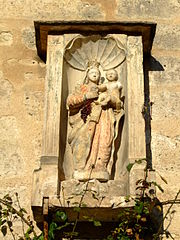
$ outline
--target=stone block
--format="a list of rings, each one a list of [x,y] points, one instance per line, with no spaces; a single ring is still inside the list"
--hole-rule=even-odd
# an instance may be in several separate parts
[[[92,19],[90,20],[95,20],[104,18],[104,14],[105,15],[103,10],[101,6],[101,3],[98,3],[98,1],[90,2],[92,1],[82,1],[77,4],[77,9],[82,9],[80,10],[81,18],[89,20]]]
[[[152,1],[154,0],[143,1],[143,0],[136,1],[132,0],[127,1],[125,0],[117,0],[117,16],[124,16],[133,19],[137,17],[140,19],[145,17],[146,19],[148,18],[152,18],[152,17],[157,19],[162,18],[162,19],[167,18],[167,19],[177,17],[179,16],[179,10],[180,4],[178,1],[170,0],[168,2],[165,0],[161,1],[161,0]]]
[[[32,92],[26,92],[24,97],[25,99],[24,98],[24,102],[26,109],[26,110],[28,114],[29,115],[36,118],[37,120],[41,120],[42,116],[41,114],[42,112],[44,96],[43,93],[38,91],[39,92],[34,92],[30,91]]]
[[[172,91],[175,86],[180,86],[180,71],[179,67],[180,63],[180,58],[175,57],[171,56],[167,57],[168,56],[160,56],[153,58],[152,59],[149,65],[151,71],[149,71],[149,80],[151,88],[153,88],[151,94],[153,95],[158,90],[157,87],[160,88],[165,87],[163,88],[171,87],[172,89]],[[158,71],[159,70],[154,70],[152,69],[157,69],[157,64],[158,66],[160,65],[162,69]]]
[[[0,166],[0,176],[12,177],[13,176],[22,175],[25,164],[21,153],[19,147],[19,143],[18,139],[19,131],[15,117],[9,116],[5,117],[1,117],[0,120],[0,133],[1,131],[0,140],[0,153],[1,157]]]
[[[174,24],[176,25],[171,25],[165,24],[167,25],[162,24],[158,24],[157,26],[156,33],[153,45],[153,48],[157,48],[169,50],[180,50],[180,40],[179,42],[180,34],[180,25]],[[179,7],[180,9],[180,6]]]
[[[0,169],[0,176],[2,176],[11,177],[17,175],[22,175],[24,167],[24,162],[21,156],[17,153],[12,154],[8,156],[7,154],[6,156],[6,152],[0,151],[1,158]]]
[[[25,16],[29,16],[27,15],[31,16],[30,5],[31,0],[14,0],[10,1],[12,0],[6,0],[8,1],[3,1],[3,4],[1,4],[0,13],[1,11],[1,17],[5,16],[2,14],[5,13],[7,18],[7,14],[8,12],[8,16],[13,16],[15,17],[22,16],[20,17]]]
[[[121,206],[126,206],[125,198],[128,194],[127,185],[127,183],[124,178],[124,180],[110,180],[104,183],[97,180],[96,179],[90,180],[87,182],[81,182],[77,180],[73,179],[69,180],[66,180],[61,182],[60,194],[60,199],[62,206],[71,207],[75,206],[76,205],[77,207],[83,195],[82,206],[91,207],[111,207],[115,208]]]
[[[57,198],[58,192],[58,159],[57,157],[49,156],[43,156],[45,157],[41,157],[41,164],[39,168],[35,170],[34,169],[33,178],[33,185],[32,198],[32,202],[31,204],[33,207],[42,206],[43,197],[47,197],[51,196]]]
[[[0,104],[0,110],[2,111],[4,109],[9,108],[11,100],[11,97],[14,89],[12,84],[9,80],[4,78],[3,74],[4,73],[0,71],[0,95],[1,99]]]
[[[166,137],[174,142],[177,147],[178,145],[178,144],[180,136],[180,128],[179,130],[180,122],[180,118],[172,117],[168,117],[170,118],[165,118],[163,119],[161,118],[157,120],[152,119],[151,125],[152,131],[152,133],[154,141],[156,141],[156,134],[164,136],[166,139]]]
[[[71,1],[67,1],[63,0],[59,1],[58,0],[52,1],[46,0],[42,2],[38,1],[40,0],[35,0],[33,4],[31,4],[31,7],[32,15],[37,18],[43,20],[41,19],[46,19],[47,14],[48,15],[48,19],[62,19],[91,19],[99,19],[103,17],[102,8],[101,10],[100,4],[94,3],[95,4],[90,3],[87,1],[83,2],[79,0]]]
[[[153,165],[156,167],[161,167],[167,170],[170,170],[172,166],[176,168],[179,160],[180,154],[179,156],[180,148],[180,138],[179,136],[172,138],[169,137],[161,134],[156,134],[152,133],[152,149]]]
[[[175,91],[169,91],[164,88],[164,92],[160,89],[153,92],[153,95],[151,92],[151,101],[153,102],[152,111],[152,118],[153,120],[157,120],[167,118],[167,119],[172,117],[177,118],[179,118],[180,114],[180,100],[179,102],[180,96],[180,90],[179,92]]]
[[[0,33],[0,46],[11,46],[13,43],[13,34],[9,31],[3,31],[1,32]]]
[[[35,32],[34,28],[30,28],[31,27],[27,28],[24,28],[22,31],[22,38],[23,42],[27,48],[28,47],[30,49],[36,50],[35,49],[35,45],[36,47],[35,42]]]

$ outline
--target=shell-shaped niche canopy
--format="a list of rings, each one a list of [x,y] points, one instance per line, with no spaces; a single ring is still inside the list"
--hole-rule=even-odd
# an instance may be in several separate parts
[[[121,42],[116,39],[110,35],[103,37],[99,35],[83,36],[79,35],[69,42],[65,49],[65,51],[64,56],[66,61],[74,68],[79,70],[84,71],[95,62],[99,64],[102,68],[104,70],[108,70],[114,68],[118,66],[125,60],[126,54],[125,49]]]

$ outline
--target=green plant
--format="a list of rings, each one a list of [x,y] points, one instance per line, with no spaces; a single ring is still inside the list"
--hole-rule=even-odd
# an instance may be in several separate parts
[[[114,230],[113,228],[106,240],[139,240],[150,239],[156,240],[161,239],[162,234],[165,233],[167,237],[171,236],[167,229],[163,229],[163,224],[166,218],[171,213],[172,205],[180,203],[180,199],[177,199],[180,193],[180,189],[173,200],[168,200],[160,203],[155,194],[155,187],[159,188],[159,190],[163,192],[162,187],[154,181],[148,181],[148,170],[146,167],[144,173],[144,178],[140,179],[136,182],[138,194],[134,197],[127,196],[125,199],[126,203],[133,199],[134,203],[134,207],[123,208],[119,214],[119,222]],[[17,192],[14,197],[14,198],[7,194],[2,198],[0,198],[0,225],[2,233],[5,237],[9,229],[13,240],[52,240],[56,239],[60,232],[63,237],[70,239],[78,238],[77,225],[82,207],[85,207],[83,200],[88,188],[89,181],[87,180],[85,190],[82,192],[80,200],[73,209],[76,214],[76,218],[74,222],[69,222],[68,217],[65,211],[56,210],[50,219],[47,237],[42,232],[39,236],[35,231],[33,223],[28,215],[26,210],[21,207]],[[22,236],[17,235],[14,230],[14,224],[18,218],[20,219],[22,224]],[[93,223],[94,227],[101,227],[101,223],[97,220],[88,216],[83,216],[86,220]],[[134,164],[140,164],[147,159],[139,159],[127,166],[127,170],[130,172]],[[166,204],[170,205],[163,218],[162,211],[162,206]],[[163,177],[159,175],[162,180],[166,183],[168,182]],[[93,165],[89,175],[89,180],[93,169]]]
[[[180,194],[180,189],[178,192],[174,200],[166,201],[166,204],[171,204],[163,219],[163,211],[162,207],[163,203],[159,202],[156,196],[155,191],[156,186],[161,192],[165,192],[164,191],[161,186],[154,181],[148,181],[148,170],[149,169],[145,168],[144,173],[144,178],[140,179],[136,182],[138,194],[133,198],[134,202],[134,207],[123,209],[119,215],[119,224],[111,233],[106,240],[132,240],[130,239],[138,240],[151,239],[155,240],[160,239],[163,233],[169,235],[166,229],[163,231],[163,224],[172,207],[175,203],[179,203],[178,195]],[[132,163],[127,166],[127,170],[130,172],[134,164],[140,164],[147,159],[140,159]],[[160,178],[167,184],[167,181],[159,174]],[[131,199],[127,196],[126,200],[127,202]]]
[[[38,240],[42,240],[42,233],[38,236],[35,231],[33,223],[30,219],[29,215],[28,215],[26,210],[20,206],[19,198],[17,193],[14,194],[16,195],[12,197],[8,194],[6,195],[2,198],[0,198],[0,225],[3,236],[6,236],[8,229],[11,234],[13,240],[17,239],[20,240],[25,239],[30,240],[28,239]],[[14,231],[14,225],[18,219],[20,219],[22,224],[22,236],[20,236],[16,233]],[[13,197],[15,197],[14,201]]]

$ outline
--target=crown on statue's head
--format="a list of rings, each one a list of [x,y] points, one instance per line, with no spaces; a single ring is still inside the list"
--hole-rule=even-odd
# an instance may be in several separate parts
[[[97,62],[96,58],[95,60],[90,60],[88,63],[88,68],[95,67],[99,68],[100,64],[101,63]]]

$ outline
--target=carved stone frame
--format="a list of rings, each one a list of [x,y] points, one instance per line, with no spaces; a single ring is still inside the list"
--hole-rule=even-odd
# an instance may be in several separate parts
[[[76,22],[71,23],[67,22],[51,22],[45,23],[39,22],[35,22],[37,48],[39,56],[44,60],[46,59],[45,97],[45,111],[41,165],[40,169],[34,171],[32,203],[33,210],[42,206],[44,196],[55,200],[59,196],[60,186],[60,182],[63,178],[61,162],[62,151],[64,146],[60,146],[60,139],[63,134],[61,126],[61,121],[63,121],[63,86],[62,82],[63,64],[63,50],[65,46],[63,34],[68,33],[74,34],[79,33],[94,33],[99,32],[104,33],[128,34],[127,50],[127,92],[128,94],[126,103],[127,105],[127,120],[128,124],[125,126],[128,134],[127,143],[128,147],[127,156],[129,164],[137,159],[146,158],[145,129],[145,125],[142,113],[142,108],[144,104],[144,86],[143,63],[143,54],[149,55],[155,31],[155,24],[151,23],[117,23],[88,22],[84,23]],[[136,181],[143,173],[144,165],[134,167],[129,176],[129,190],[128,194],[135,195],[135,185]],[[35,219],[38,221],[38,217]]]

